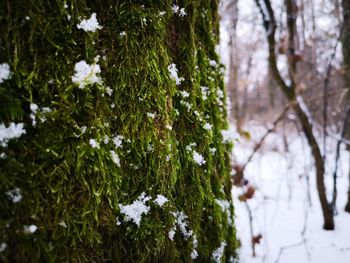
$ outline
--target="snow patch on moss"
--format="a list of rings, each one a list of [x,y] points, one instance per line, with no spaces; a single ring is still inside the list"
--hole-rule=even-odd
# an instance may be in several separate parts
[[[157,195],[157,197],[154,201],[154,203],[160,206],[161,207],[167,202],[169,201],[165,196],[161,195]]]
[[[198,250],[197,252],[198,246],[198,240],[196,235],[193,235],[193,242],[192,240],[193,249],[191,253],[191,259],[193,260],[197,258],[198,256]]]
[[[24,124],[22,123],[18,123],[18,124],[11,122],[13,123],[10,123],[9,127],[7,127],[3,124],[0,124],[0,145],[3,147],[7,147],[8,142],[12,139],[18,138],[25,134],[26,132],[24,128]]]
[[[100,66],[97,64],[88,65],[86,61],[83,60],[76,63],[75,66],[74,70],[75,72],[72,78],[73,83],[78,84],[80,89],[82,89],[87,85],[98,83],[101,83],[101,78],[97,75],[102,72],[101,71]]]
[[[170,74],[170,77],[175,81],[177,86],[181,84],[181,83],[184,79],[183,77],[179,77],[178,75],[178,71],[176,65],[173,63],[168,66],[168,70]]]
[[[90,139],[89,141],[89,145],[90,144],[92,148],[99,148],[99,143],[94,139]]]
[[[11,190],[6,192],[6,194],[10,200],[14,203],[17,203],[21,201],[22,199],[21,189],[17,188],[15,188]]]
[[[1,254],[4,250],[5,252],[6,247],[7,249],[7,244],[3,242],[0,244],[0,252]]]
[[[116,148],[120,148],[122,147],[122,143],[124,138],[122,135],[116,135],[112,140]]]
[[[97,30],[102,29],[102,25],[101,27],[98,22],[96,17],[96,13],[92,13],[91,17],[88,19],[83,19],[77,26],[78,29],[82,29],[87,32],[95,32]]]
[[[212,256],[213,260],[217,263],[220,263],[221,261],[222,255],[223,257],[224,250],[227,244],[225,243],[227,242],[221,242],[220,247],[219,247],[215,250],[213,251]]]
[[[194,231],[186,229],[188,228],[188,224],[187,220],[188,216],[183,212],[173,212],[173,214],[175,218],[175,224],[179,227],[180,231],[186,240],[190,238],[193,234],[193,232]]]
[[[150,210],[150,207],[146,205],[146,202],[150,200],[151,198],[149,197],[143,192],[132,204],[126,205],[119,204],[120,212],[125,215],[125,220],[134,222],[137,226],[140,226],[141,221],[142,217],[143,214],[147,214]]]
[[[11,74],[10,69],[10,68],[9,64],[5,63],[1,64],[0,65],[0,84],[4,82],[4,81],[9,79]]]
[[[110,153],[113,161],[119,168],[120,166],[120,159],[118,155],[115,151],[111,150]]]
[[[33,224],[31,225],[25,225],[24,228],[24,233],[28,234],[32,234],[36,232],[37,230],[37,226]]]
[[[223,213],[227,213],[227,220],[229,225],[232,226],[233,224],[231,216],[230,207],[230,202],[227,200],[215,199],[216,204],[220,206],[221,210]]]
[[[206,162],[203,156],[197,152],[195,151],[193,151],[193,158],[194,162],[201,166],[205,164]]]

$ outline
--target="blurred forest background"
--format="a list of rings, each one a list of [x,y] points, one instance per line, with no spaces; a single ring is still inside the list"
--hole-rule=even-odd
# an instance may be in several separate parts
[[[236,222],[241,245],[241,262],[347,262],[350,257],[350,230],[346,222],[350,217],[349,164],[349,102],[350,26],[350,0],[224,0],[221,4],[221,41],[220,52],[226,68],[225,80],[230,100],[232,129],[237,132],[238,137],[233,154],[233,169],[234,195],[236,199]]]

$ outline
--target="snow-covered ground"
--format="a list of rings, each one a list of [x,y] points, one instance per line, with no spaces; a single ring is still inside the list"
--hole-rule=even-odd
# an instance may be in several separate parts
[[[287,140],[289,147],[287,152],[281,133],[273,133],[268,136],[263,146],[246,168],[245,176],[257,189],[253,198],[247,201],[253,215],[253,235],[262,234],[261,243],[256,245],[256,257],[252,257],[251,241],[248,212],[245,204],[237,199],[243,188],[234,187],[233,192],[235,203],[236,225],[239,238],[242,244],[240,251],[240,263],[247,263],[259,262],[302,263],[306,262],[315,263],[350,263],[350,214],[344,212],[348,186],[348,178],[347,174],[349,161],[349,154],[342,148],[338,174],[338,199],[337,204],[338,214],[335,218],[335,231],[326,231],[322,229],[323,221],[315,183],[315,176],[309,149],[303,138],[294,133],[289,132]],[[249,141],[242,139],[236,143],[233,151],[236,163],[244,163],[251,152],[254,144],[264,133],[264,127],[252,126],[247,128],[254,137]],[[330,152],[327,164],[328,169],[326,182],[330,200],[332,189],[332,176],[334,169],[334,162],[335,142],[330,140],[328,148]],[[310,179],[310,186],[308,191],[307,175]]]

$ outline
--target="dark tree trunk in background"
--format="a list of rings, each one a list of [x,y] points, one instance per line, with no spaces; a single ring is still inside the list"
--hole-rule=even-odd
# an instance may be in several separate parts
[[[296,90],[297,84],[296,74],[297,68],[295,56],[295,37],[296,19],[297,17],[295,3],[291,0],[285,0],[285,4],[287,16],[288,44],[288,49],[286,55],[288,59],[289,78],[290,84],[287,85],[286,81],[283,78],[277,66],[276,45],[275,35],[277,26],[274,14],[270,0],[265,0],[262,2],[255,0],[263,19],[263,24],[266,31],[269,51],[269,63],[270,71],[280,89],[287,99],[293,106],[304,134],[311,149],[311,152],[314,160],[316,173],[316,181],[318,194],[322,210],[324,222],[323,228],[327,230],[334,230],[334,223],[332,210],[327,200],[326,191],[324,180],[324,174],[325,172],[324,163],[321,152],[313,131],[313,126],[306,106],[303,101],[301,96],[297,94]],[[262,4],[266,7],[266,14]]]
[[[343,13],[343,26],[342,43],[343,61],[344,69],[345,87],[348,89],[347,94],[347,98],[350,103],[350,1],[344,0],[342,1]],[[349,186],[347,202],[345,209],[345,211],[350,212],[350,186]],[[345,132],[345,138],[350,141],[350,125],[346,125],[344,126],[348,128]],[[350,119],[346,119],[348,120],[345,120],[346,124],[350,123]],[[350,181],[350,168],[349,170],[349,183]],[[350,146],[347,146],[348,151],[350,151]]]
[[[233,107],[232,111],[237,128],[237,130],[240,130],[242,125],[242,118],[244,118],[241,113],[240,108],[238,97],[239,90],[238,89],[238,73],[239,67],[238,69],[237,60],[238,62],[236,51],[237,53],[237,47],[236,40],[235,29],[232,29],[233,33],[232,31],[233,36],[230,36],[230,42],[229,44],[231,52],[230,51],[229,73],[228,89],[231,93],[232,100],[231,100],[234,106]]]
[[[227,87],[233,107],[232,108],[232,114],[238,131],[239,129],[240,131],[244,117],[241,112],[241,107],[239,101],[239,88],[238,84],[239,64],[240,63],[239,58],[237,42],[237,33],[238,11],[238,0],[234,0],[229,2],[227,6],[223,7],[224,9],[221,13],[227,13],[229,17],[230,23],[229,30],[228,28],[229,41],[228,45],[229,50],[228,54],[229,58],[228,67],[228,75],[229,81],[228,79]]]
[[[229,157],[231,145],[223,140],[221,131],[227,129],[225,97],[220,64],[215,49],[218,42],[218,0],[178,0],[179,8],[173,5],[173,1],[33,1],[8,0],[0,2],[0,129],[0,211],[0,262],[191,262],[195,257],[197,262],[234,262],[236,243],[231,196],[230,167]]]

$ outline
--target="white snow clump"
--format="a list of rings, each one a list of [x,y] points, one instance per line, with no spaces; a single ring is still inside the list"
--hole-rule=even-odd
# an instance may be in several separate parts
[[[179,16],[182,17],[186,16],[187,14],[184,8],[181,8],[179,11]]]
[[[176,225],[175,225],[169,230],[168,235],[169,239],[172,240],[173,240],[176,232]]]
[[[223,100],[224,96],[224,94],[223,90],[219,89],[218,89],[216,93],[217,97],[216,101],[217,101],[218,106],[222,107],[223,106],[224,106]]]
[[[37,111],[38,113],[39,108],[37,104],[33,103],[32,104],[31,102],[30,107],[31,112],[30,117],[32,120],[32,125],[35,126],[36,124],[36,118],[35,118]]]
[[[33,224],[31,225],[25,225],[24,228],[24,233],[28,234],[32,234],[32,233],[36,232],[37,228],[37,226]]]
[[[11,190],[6,192],[6,194],[10,200],[14,203],[18,203],[22,198],[21,191],[19,188],[15,188]]]
[[[188,226],[187,220],[188,216],[183,212],[173,212],[173,214],[175,218],[176,219],[175,224],[179,227],[180,231],[186,240],[192,236],[193,235],[193,231],[191,230],[187,230],[187,224]],[[174,227],[169,231],[175,230],[175,227]],[[170,231],[169,233],[169,238],[170,236]]]
[[[176,85],[180,85],[181,83],[184,79],[183,77],[179,77],[178,75],[178,71],[175,64],[173,63],[168,66],[168,70],[172,79],[176,82]]]
[[[172,5],[171,9],[174,14],[176,14],[179,10],[179,6],[178,6],[174,4],[175,5]]]
[[[61,221],[57,224],[65,228],[67,228],[68,227],[66,223],[63,221]]]
[[[0,245],[0,253],[1,253],[6,249],[7,245],[6,243],[2,242]]]
[[[195,236],[194,234],[192,243],[193,245],[193,249],[191,253],[191,259],[193,260],[197,258],[198,256],[197,247],[198,249],[198,242],[196,234]]]
[[[152,119],[154,119],[155,118],[155,114],[153,113],[147,112],[147,116],[151,118]]]
[[[122,142],[124,138],[122,135],[117,135],[112,139],[114,144],[116,148],[121,148],[122,146]]]
[[[208,123],[205,123],[203,127],[205,130],[212,130],[212,125]]]
[[[87,32],[95,32],[97,30],[102,28],[102,26],[100,26],[96,18],[96,13],[92,13],[91,17],[88,19],[83,19],[77,26],[78,29],[82,29]]]
[[[230,205],[229,201],[225,200],[215,199],[216,204],[220,206],[221,209],[224,213],[227,209],[228,211],[230,207]]]
[[[25,130],[23,127],[24,127],[24,123],[20,123],[16,124],[12,122],[8,128],[3,124],[0,124],[0,146],[5,147],[7,146],[8,141],[15,138],[18,138],[27,132]]]
[[[220,247],[219,247],[212,253],[212,257],[215,262],[220,263],[224,252],[224,249],[226,246],[227,245],[226,242],[221,242]]]
[[[186,13],[184,8],[181,8],[180,10],[179,6],[174,4],[171,8],[173,13],[176,14],[177,14],[181,17],[183,17],[187,15],[187,13]]]
[[[5,63],[1,64],[0,65],[0,84],[4,82],[4,81],[9,79],[11,74],[10,69],[10,68],[9,64]]]
[[[161,207],[167,202],[168,202],[168,199],[162,195],[157,195],[157,197],[154,201],[154,203],[155,203]]]
[[[116,164],[117,164],[118,167],[120,167],[120,159],[116,152],[112,150],[110,151],[112,158],[113,162]]]
[[[215,60],[211,60],[210,59],[209,64],[211,67],[216,67],[217,63]]]
[[[150,197],[146,196],[147,195],[143,192],[133,203],[129,205],[125,205],[119,204],[120,212],[125,215],[125,219],[128,221],[132,221],[138,226],[140,226],[141,219],[143,214],[147,214],[149,212],[150,208],[150,207],[145,204],[146,202],[150,200]]]
[[[99,148],[99,145],[95,139],[90,139],[89,141],[89,145],[90,144],[92,148]]]
[[[86,61],[82,60],[83,61],[76,62],[74,70],[75,72],[72,78],[73,83],[78,84],[79,84],[79,88],[82,89],[87,85],[97,83],[101,83],[101,79],[97,74],[101,73],[100,65],[96,64],[89,65]]]
[[[180,91],[181,96],[184,98],[190,97],[189,96],[190,94],[186,91]]]
[[[216,204],[219,205],[222,211],[222,212],[227,213],[227,220],[229,225],[232,226],[233,222],[232,221],[230,209],[230,204],[228,200],[225,200],[215,199]]]
[[[209,95],[210,90],[209,89],[208,87],[203,86],[199,87],[201,88],[202,96],[203,100],[206,100]]]
[[[203,156],[197,152],[195,151],[193,151],[193,158],[194,162],[201,166],[205,164],[206,162]]]

